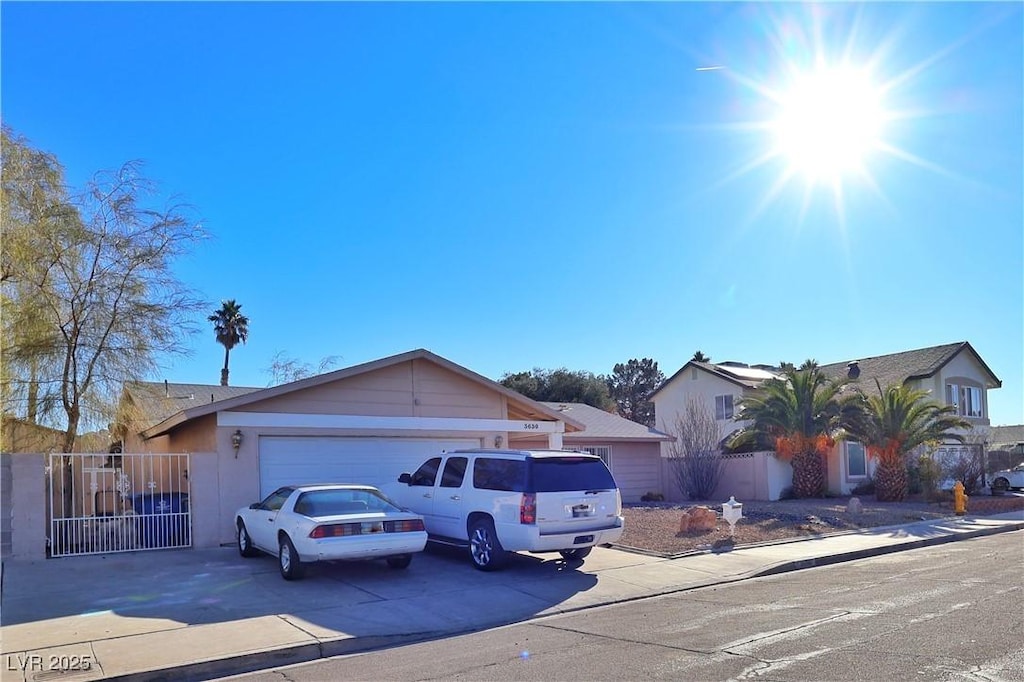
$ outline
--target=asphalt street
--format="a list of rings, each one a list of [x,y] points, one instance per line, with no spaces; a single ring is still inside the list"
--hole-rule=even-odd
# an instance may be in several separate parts
[[[471,634],[233,677],[248,682],[342,680],[607,680],[642,679],[707,680],[921,680],[1024,681],[1024,531],[1018,531],[594,609]],[[467,594],[466,599],[485,604],[487,594]]]

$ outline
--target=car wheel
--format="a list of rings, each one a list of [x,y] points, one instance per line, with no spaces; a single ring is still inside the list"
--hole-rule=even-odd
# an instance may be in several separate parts
[[[507,556],[498,539],[492,521],[488,519],[482,519],[473,523],[470,529],[469,548],[471,559],[475,568],[485,571],[490,571],[498,569],[505,563]]]
[[[253,545],[250,537],[243,521],[238,520],[237,544],[239,553],[242,557],[249,558],[253,557],[257,555],[257,551]]]
[[[1001,495],[1008,491],[1010,487],[1008,479],[1001,477],[994,480],[990,487],[992,495]]]
[[[399,570],[408,568],[412,560],[412,555],[401,555],[399,556],[386,557],[386,561],[389,568]]]
[[[580,548],[561,550],[559,552],[563,559],[567,561],[581,561],[591,553],[593,547],[587,547],[585,548]]]
[[[292,542],[286,535],[282,535],[279,546],[279,566],[282,577],[286,580],[292,580],[300,578],[303,573],[303,566],[298,554]]]

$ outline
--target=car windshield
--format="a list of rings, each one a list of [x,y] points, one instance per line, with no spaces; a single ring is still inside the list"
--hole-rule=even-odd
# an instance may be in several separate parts
[[[399,508],[377,491],[365,489],[324,489],[305,492],[301,494],[295,505],[294,512],[311,517],[318,517],[375,512],[398,512]]]
[[[578,457],[569,456],[564,457],[536,459],[532,461],[530,488],[532,492],[552,492],[572,490],[607,490],[614,489],[616,485],[610,472],[601,459],[590,457]]]

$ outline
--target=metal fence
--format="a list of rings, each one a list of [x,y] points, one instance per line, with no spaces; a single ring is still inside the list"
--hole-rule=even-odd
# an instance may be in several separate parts
[[[65,454],[50,454],[48,471],[49,521],[49,552],[52,557],[157,549],[190,547],[192,543],[192,527],[189,501],[188,454]]]

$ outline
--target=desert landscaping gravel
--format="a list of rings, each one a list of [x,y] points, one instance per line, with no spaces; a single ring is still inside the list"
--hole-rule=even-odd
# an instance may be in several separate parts
[[[827,534],[908,523],[922,520],[955,517],[952,501],[930,502],[914,500],[897,503],[880,503],[870,497],[860,498],[861,510],[858,514],[848,511],[850,497],[839,498],[792,500],[773,502],[744,502],[743,517],[736,525],[735,537],[731,539],[729,526],[721,517],[721,503],[697,502],[687,504],[645,503],[624,505],[625,530],[617,546],[663,555],[722,550],[737,546],[776,541],[810,538]],[[690,506],[707,506],[718,513],[718,527],[712,531],[679,533],[681,513]],[[985,515],[1024,509],[1024,497],[993,498],[979,495],[968,503],[968,514]]]

